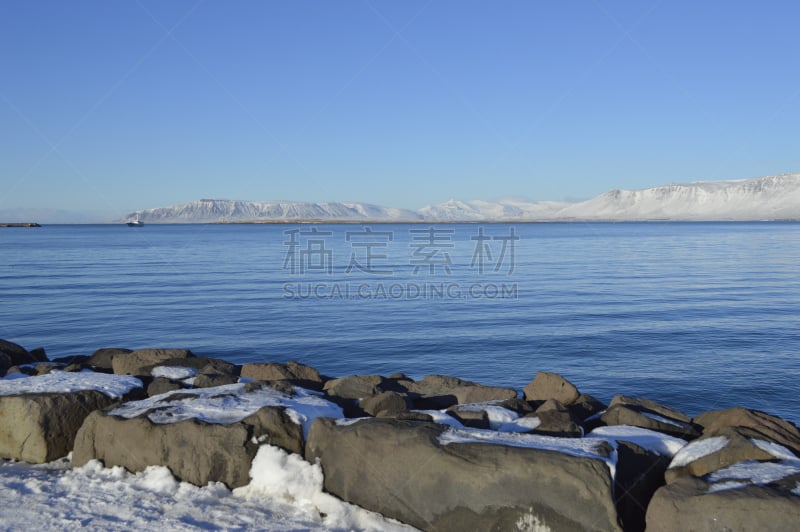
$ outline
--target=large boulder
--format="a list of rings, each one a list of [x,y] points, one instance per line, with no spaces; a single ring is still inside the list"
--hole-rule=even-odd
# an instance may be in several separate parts
[[[126,355],[132,352],[132,350],[124,348],[102,348],[97,350],[89,357],[88,364],[96,369],[100,370],[113,371],[112,361],[115,356],[120,355]]]
[[[151,465],[167,466],[178,479],[202,486],[210,482],[222,482],[231,488],[248,484],[250,465],[260,444],[271,444],[302,455],[304,447],[304,428],[316,415],[341,416],[341,410],[324,399],[287,385],[276,388],[262,383],[251,383],[171,392],[140,401],[130,402],[111,410],[95,413],[89,416],[76,437],[72,464],[79,466],[93,459],[102,460],[108,467],[118,465],[132,471],[140,471]]]
[[[226,424],[208,423],[192,417],[175,423],[158,424],[143,416],[128,419],[96,411],[88,417],[78,433],[73,454],[73,465],[78,467],[93,459],[101,460],[107,467],[121,466],[132,472],[142,471],[152,465],[167,466],[176,478],[202,487],[210,482],[222,482],[231,489],[249,484],[249,472],[259,444],[266,443],[278,446],[290,452],[301,453],[303,442],[301,427],[293,422],[284,408],[266,406],[242,421]]]
[[[176,359],[186,359],[194,356],[189,350],[183,349],[141,349],[126,353],[117,354],[112,357],[112,368],[114,373],[122,375],[126,374],[145,377],[149,376],[151,371],[154,366],[161,365],[168,361],[174,365]]]
[[[638,406],[618,403],[611,406],[600,416],[600,423],[607,425],[626,425],[649,429],[687,440],[691,440],[700,436],[699,428],[690,422],[665,416],[652,411],[650,409]]]
[[[115,403],[141,394],[141,382],[133,378],[103,375],[104,381],[98,385],[91,380],[91,376],[84,373],[57,374],[53,373],[44,376],[20,378],[9,381],[0,381],[0,457],[34,463],[44,463],[67,455],[72,449],[76,434],[86,418],[91,412],[108,407]],[[91,389],[96,385],[99,389]]]
[[[285,363],[251,363],[242,365],[241,376],[252,379],[256,381],[287,381],[292,384],[306,388],[316,390],[321,390],[325,382],[319,371],[312,367],[295,361],[289,361]]]
[[[689,475],[700,477],[740,462],[749,461],[773,461],[781,451],[786,455],[792,455],[791,451],[783,447],[776,446],[773,442],[751,438],[741,427],[722,427],[711,435],[705,435],[691,442],[677,453],[665,474],[666,481],[671,482],[681,477]]]
[[[319,460],[324,472],[324,486],[327,491],[347,501],[426,530],[448,531],[479,530],[507,530],[527,526],[563,530],[620,530],[614,505],[613,482],[608,465],[604,461],[612,449],[600,441],[594,451],[573,455],[552,450],[442,439],[453,430],[437,424],[385,419],[369,419],[347,424],[337,424],[334,420],[319,418],[312,425],[306,447],[306,458],[311,461]],[[539,438],[551,442],[555,439],[525,435],[529,439]]]
[[[657,490],[647,508],[646,521],[648,532],[670,532],[678,530],[690,530],[698,532],[735,531],[783,532],[797,529],[800,522],[800,497],[797,487],[800,483],[800,474],[795,473],[763,483],[741,482],[741,474],[733,481],[712,482],[707,478],[683,477]],[[772,464],[773,469],[780,464]]]
[[[554,373],[544,372],[538,372],[535,377],[524,389],[525,399],[529,401],[545,401],[549,399],[554,399],[565,405],[569,405],[577,401],[581,395],[576,386],[560,375]]]
[[[512,388],[487,386],[453,377],[440,375],[428,375],[418,382],[406,382],[407,390],[412,398],[416,409],[443,409],[458,404],[467,404],[494,401],[504,401],[517,398],[517,391]]]
[[[694,417],[694,423],[702,427],[704,436],[714,436],[721,433],[727,427],[738,427],[740,433],[746,435],[751,438],[773,442],[788,448],[800,458],[800,429],[790,422],[762,412],[739,407],[716,411],[709,411]]]
[[[383,391],[380,385],[387,379],[378,375],[354,375],[330,380],[325,383],[323,388],[327,395],[341,399],[358,400],[379,394]]]

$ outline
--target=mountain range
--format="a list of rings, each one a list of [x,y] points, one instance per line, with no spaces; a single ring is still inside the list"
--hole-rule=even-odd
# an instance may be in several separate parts
[[[451,222],[474,221],[706,221],[800,220],[800,174],[783,174],[744,180],[706,181],[684,184],[673,184],[638,190],[611,190],[587,201],[577,202],[504,200],[500,201],[468,201],[450,200],[440,204],[427,206],[415,211],[354,202],[331,202],[255,201],[204,199],[182,204],[132,212],[119,221],[129,221],[137,217],[146,223],[185,223],[283,221],[301,220],[398,222],[409,221],[440,221]]]

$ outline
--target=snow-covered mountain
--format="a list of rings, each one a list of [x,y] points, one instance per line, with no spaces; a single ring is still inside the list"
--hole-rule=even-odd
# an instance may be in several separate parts
[[[232,222],[267,220],[350,220],[406,221],[420,219],[419,215],[413,211],[383,207],[362,203],[345,203],[339,202],[323,203],[275,201],[254,201],[203,199],[197,201],[166,207],[137,211],[126,216],[123,221],[133,220],[137,215],[144,223],[203,223],[223,221]]]
[[[506,200],[493,202],[477,200],[473,201],[461,201],[452,199],[444,203],[424,207],[417,212],[426,219],[449,221],[511,220],[516,219],[525,219],[529,220],[550,219],[559,211],[570,205],[569,203],[552,201],[530,202],[515,200]]]
[[[602,220],[641,220],[710,221],[779,220],[800,219],[800,174],[784,174],[775,176],[733,181],[710,181],[687,184],[675,184],[640,190],[612,190],[590,200],[568,206],[555,214],[557,219]]]
[[[452,200],[415,211],[348,202],[322,203],[269,201],[263,202],[206,199],[173,206],[134,212],[125,217],[125,222],[139,216],[145,223],[202,223],[224,221],[260,221],[311,220],[350,221],[535,221],[580,220],[613,221],[662,220],[688,221],[800,220],[800,174],[784,174],[775,176],[733,181],[709,181],[686,184],[675,184],[639,190],[612,190],[587,201],[576,203],[549,201],[532,202],[519,200],[485,201],[464,201]]]

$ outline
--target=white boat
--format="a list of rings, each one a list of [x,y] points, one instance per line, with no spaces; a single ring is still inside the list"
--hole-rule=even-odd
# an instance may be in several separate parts
[[[128,227],[140,227],[144,225],[144,222],[140,220],[138,214],[137,215],[135,219],[135,220],[127,222]]]

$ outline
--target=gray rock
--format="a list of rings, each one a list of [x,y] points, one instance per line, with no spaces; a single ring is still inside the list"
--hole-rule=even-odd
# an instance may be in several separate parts
[[[438,424],[370,418],[342,427],[330,419],[318,418],[312,425],[306,448],[306,458],[312,462],[319,458],[324,474],[325,490],[347,501],[425,530],[450,531],[515,529],[517,524],[546,526],[553,530],[620,530],[613,500],[612,480],[607,465],[599,459],[569,456],[559,452],[481,443],[462,443],[443,446],[436,440],[446,428]]]
[[[659,403],[650,399],[618,395],[613,397],[608,408],[618,405],[624,405],[638,411],[646,411],[677,421],[688,424],[692,421],[690,417],[683,413],[677,410]]]
[[[193,386],[197,388],[206,388],[231,384],[238,382],[239,378],[232,375],[199,373],[194,379]]]
[[[523,399],[516,398],[512,398],[498,403],[498,405],[509,410],[516,412],[517,414],[524,415],[535,412],[536,408],[533,404]]]
[[[538,417],[541,423],[532,431],[533,433],[557,437],[579,438],[584,434],[580,425],[573,417],[570,411],[565,408],[561,404],[562,409],[558,409],[554,408],[542,410],[537,410],[535,414],[529,414],[525,417],[533,416]]]
[[[48,362],[48,358],[45,350],[42,346],[29,351],[31,358],[36,362]]]
[[[464,409],[459,405],[455,405],[447,409],[447,414],[448,414],[460,422],[463,426],[484,429],[490,429],[490,422],[486,411],[482,410],[468,409]]]
[[[691,440],[698,437],[700,433],[697,427],[692,424],[651,413],[644,409],[640,410],[632,407],[621,404],[616,404],[608,409],[600,418],[601,422],[606,425],[629,425],[649,429],[687,440]]]
[[[706,412],[695,417],[693,422],[703,427],[703,436],[711,436],[722,433],[720,431],[726,427],[740,427],[740,433],[750,437],[777,443],[791,450],[795,455],[800,456],[800,430],[793,424],[788,421],[759,411],[746,409],[741,407],[736,407],[724,410]]]
[[[95,368],[109,371],[113,371],[112,362],[114,356],[128,354],[133,351],[129,349],[119,348],[101,348],[94,352],[89,359],[89,365]]]
[[[382,392],[380,385],[386,380],[378,375],[356,375],[329,380],[326,382],[323,388],[327,395],[342,399],[347,399],[358,400],[372,396]]]
[[[98,391],[81,391],[70,393],[32,394],[9,396],[0,396],[0,457],[34,463],[45,463],[67,455],[72,449],[76,434],[87,416],[92,412],[109,406],[118,401],[109,397]]]
[[[152,465],[167,466],[176,478],[203,487],[209,482],[222,482],[231,489],[248,484],[251,464],[260,444],[266,443],[278,446],[290,452],[302,453],[303,445],[302,427],[292,422],[282,407],[264,407],[255,414],[240,422],[228,424],[211,424],[193,419],[167,424],[155,424],[145,416],[126,419],[96,411],[88,417],[76,436],[73,454],[73,465],[78,467],[93,459],[101,460],[107,467],[121,466],[132,472],[142,471]]]
[[[0,354],[6,355],[3,359],[4,363],[7,364],[6,369],[11,366],[27,364],[37,362],[31,354],[23,347],[15,343],[5,340],[0,339]]]
[[[737,531],[782,532],[796,530],[800,521],[800,497],[792,493],[800,479],[800,473],[762,486],[756,485],[708,492],[712,484],[703,479],[692,477],[683,477],[657,490],[647,509],[646,520],[648,532],[670,532],[678,530],[690,530],[698,532],[725,531]]]
[[[293,384],[304,388],[316,390],[323,390],[324,379],[316,369],[310,366],[305,365],[295,361],[290,361],[284,364],[280,363],[252,363],[243,365],[241,371],[241,376],[258,381],[288,381]]]
[[[582,423],[587,419],[598,414],[607,408],[607,406],[599,400],[588,394],[581,394],[568,408],[575,419]]]
[[[565,405],[569,405],[577,401],[581,394],[574,385],[562,376],[554,373],[542,372],[538,372],[535,377],[524,389],[525,399],[529,401],[545,401],[549,399],[555,399]]]
[[[418,409],[443,409],[458,404],[464,404],[493,401],[503,401],[517,398],[517,391],[511,388],[487,386],[453,377],[438,375],[427,375],[421,381],[408,383],[408,390],[412,395],[414,407]]]
[[[742,461],[769,461],[774,460],[774,456],[754,444],[745,429],[737,427],[722,427],[710,435],[704,435],[688,445],[697,445],[711,437],[724,437],[728,439],[725,446],[714,452],[702,456],[684,466],[671,468],[666,471],[665,479],[668,484],[679,478],[689,475],[700,477]]]
[[[410,402],[406,396],[397,392],[388,391],[360,400],[359,405],[363,411],[372,416],[392,416],[409,410]]]
[[[232,376],[238,378],[242,367],[224,360],[207,357],[190,356],[183,358],[173,358],[160,361],[156,364],[142,368],[142,372],[148,374],[152,374],[152,370],[159,366],[192,368],[196,370],[198,374],[217,375],[221,375]]]
[[[172,391],[179,390],[185,388],[180,384],[164,377],[157,377],[146,387],[146,393],[148,397],[158,395]]]
[[[159,365],[166,361],[172,361],[173,365],[175,359],[186,359],[194,356],[189,350],[183,349],[141,349],[125,354],[117,354],[112,357],[112,369],[115,374],[129,374],[135,376],[150,376],[150,372],[153,367]]]

